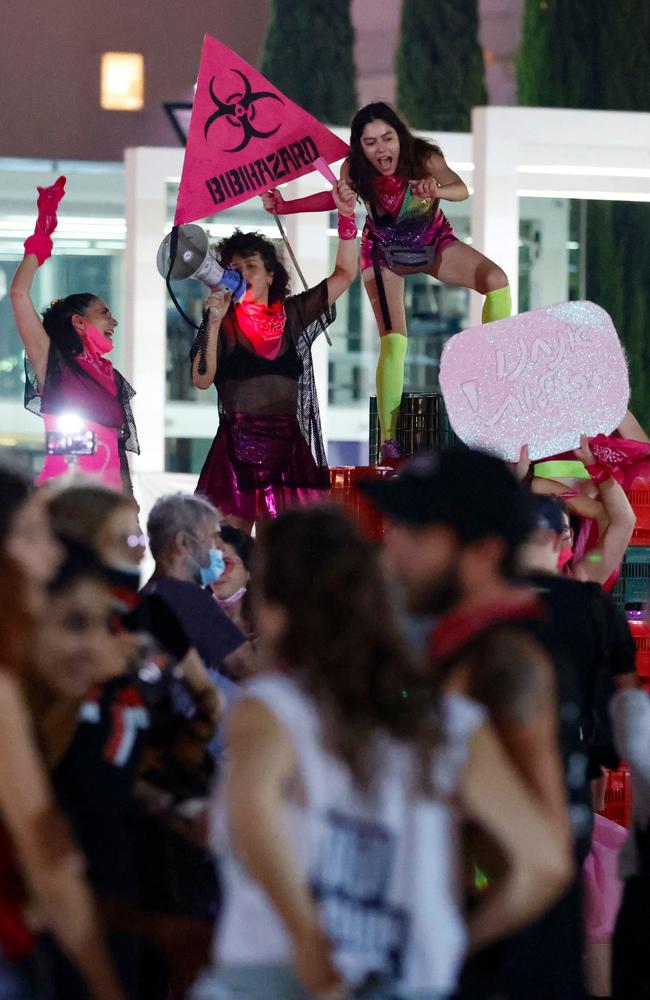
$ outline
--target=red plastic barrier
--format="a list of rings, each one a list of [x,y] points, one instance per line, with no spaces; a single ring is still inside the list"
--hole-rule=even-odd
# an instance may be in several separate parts
[[[641,678],[650,679],[650,628],[647,622],[643,621],[629,621],[628,623],[633,637],[635,648],[635,663],[637,672]]]
[[[628,499],[636,515],[636,525],[630,543],[632,545],[650,545],[650,488],[641,487],[631,489],[628,495]]]
[[[609,771],[607,775],[608,779],[604,807],[600,814],[624,827],[629,827],[632,813],[631,782],[629,769],[626,765],[622,765],[617,771]]]
[[[387,478],[395,473],[391,468],[376,466],[350,467],[330,467],[330,478],[331,488],[330,499],[344,504],[366,534],[373,540],[379,540],[383,537],[384,523],[383,517],[358,490],[358,484],[363,481]]]

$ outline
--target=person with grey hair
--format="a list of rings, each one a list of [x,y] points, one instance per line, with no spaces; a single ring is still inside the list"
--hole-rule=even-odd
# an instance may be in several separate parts
[[[220,577],[224,568],[223,555],[219,547],[221,514],[206,498],[178,492],[160,497],[151,510],[147,524],[150,550],[155,561],[154,573],[143,589],[143,593],[155,593],[172,608],[223,696],[227,707],[238,697],[238,687],[229,678],[229,658],[246,643],[246,637],[203,588]],[[221,725],[210,747],[215,757],[219,757],[223,749],[223,735]],[[185,709],[191,710],[189,702]]]
[[[147,524],[150,549],[156,564],[154,578],[161,576],[199,583],[206,585],[215,581],[223,573],[223,560],[219,549],[221,514],[208,500],[200,496],[178,493],[161,496],[151,509]]]

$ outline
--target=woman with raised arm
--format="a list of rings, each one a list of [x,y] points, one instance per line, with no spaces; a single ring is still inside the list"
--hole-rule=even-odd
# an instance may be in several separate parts
[[[334,302],[347,290],[357,274],[357,251],[353,193],[343,181],[332,191],[332,201],[339,210],[339,245],[333,273],[309,290],[290,296],[288,275],[271,241],[257,233],[236,232],[219,244],[218,251],[223,266],[241,271],[248,288],[241,303],[232,304],[230,293],[219,287],[204,302],[209,315],[200,330],[191,352],[193,384],[202,390],[216,385],[219,401],[219,428],[201,473],[197,489],[237,525],[249,532],[257,519],[276,515],[287,506],[317,499],[330,484],[322,438],[311,354],[312,342],[335,318]]]
[[[54,301],[38,316],[30,295],[35,274],[52,254],[52,235],[57,225],[57,208],[64,195],[65,177],[60,177],[52,186],[38,189],[38,217],[34,232],[25,242],[25,255],[12,280],[10,296],[17,327],[25,348],[25,407],[44,417],[46,432],[89,430],[94,436],[94,453],[77,455],[77,467],[98,476],[108,485],[132,492],[126,451],[140,453],[130,403],[135,391],[105,356],[113,349],[112,339],[117,322],[102,299],[90,293],[77,293]],[[38,482],[66,473],[69,467],[65,454],[47,454]]]
[[[405,122],[383,101],[363,107],[352,120],[349,156],[342,166],[341,176],[363,202],[368,212],[361,242],[361,262],[363,281],[373,308],[381,340],[376,377],[377,404],[382,444],[379,461],[392,461],[401,457],[395,439],[403,386],[407,338],[403,276],[415,273],[427,273],[446,283],[467,287],[484,294],[483,323],[510,316],[511,300],[507,277],[502,269],[478,251],[459,240],[439,206],[440,200],[461,201],[469,197],[465,183],[447,164],[440,148],[412,134]],[[276,190],[263,197],[264,208],[279,214],[333,209],[332,201],[325,192],[288,202]]]

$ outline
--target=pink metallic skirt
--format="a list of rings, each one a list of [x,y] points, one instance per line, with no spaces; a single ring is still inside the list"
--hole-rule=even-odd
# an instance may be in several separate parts
[[[424,239],[419,240],[416,245],[434,246],[437,253],[442,252],[445,248],[458,240],[450,223],[442,211],[438,210],[435,215]],[[373,235],[367,223],[363,230],[361,240],[361,252],[360,257],[362,270],[372,268],[373,264],[372,257]],[[377,259],[380,267],[389,269],[381,248],[381,240],[377,240]],[[401,245],[396,238],[395,245]]]
[[[221,416],[218,430],[201,472],[196,492],[206,497],[223,513],[251,520],[276,516],[287,507],[322,500],[329,485],[328,470],[317,465],[294,415],[233,413]]]

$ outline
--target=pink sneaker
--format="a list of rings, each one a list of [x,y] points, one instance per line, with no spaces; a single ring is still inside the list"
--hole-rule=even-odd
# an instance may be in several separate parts
[[[404,458],[398,445],[394,439],[387,439],[380,447],[377,465],[384,466],[395,467],[401,463]]]

